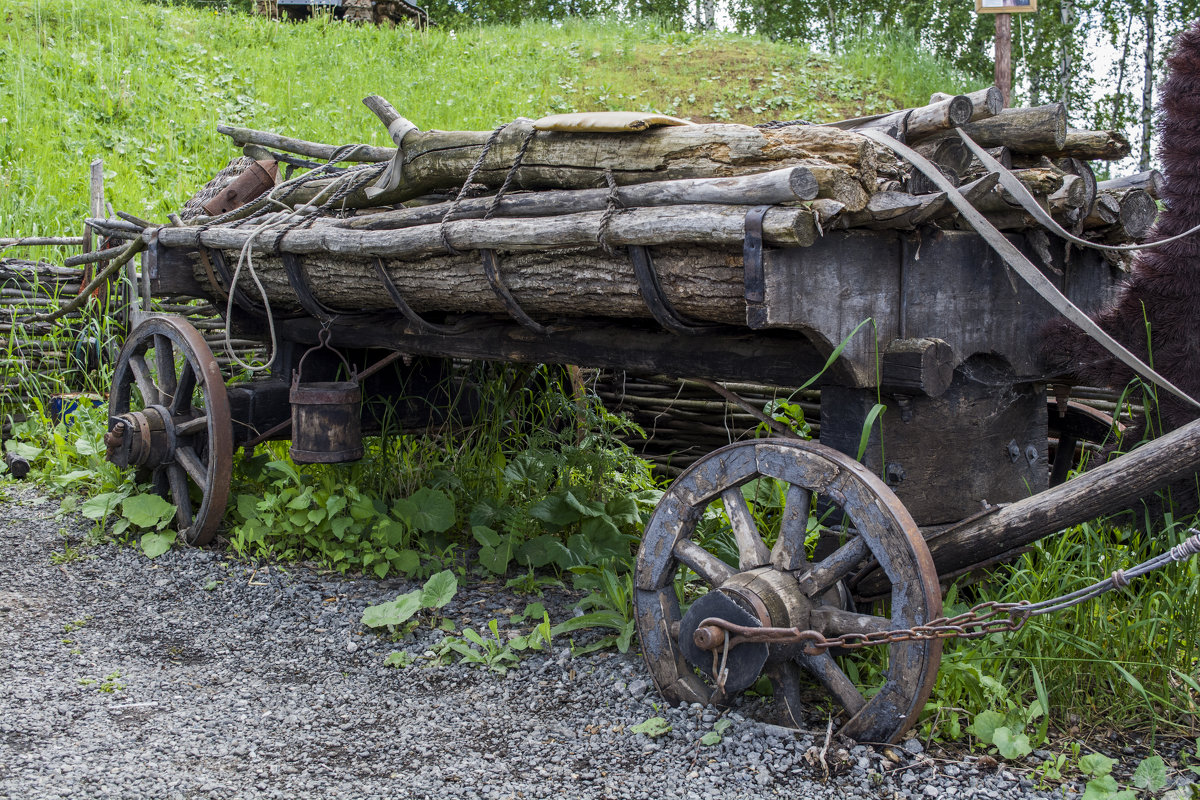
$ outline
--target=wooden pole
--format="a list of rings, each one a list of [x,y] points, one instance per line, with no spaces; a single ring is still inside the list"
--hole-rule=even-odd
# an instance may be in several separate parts
[[[995,60],[994,83],[1000,89],[1005,107],[1010,104],[1011,96],[1011,15],[1006,13],[995,14]]]

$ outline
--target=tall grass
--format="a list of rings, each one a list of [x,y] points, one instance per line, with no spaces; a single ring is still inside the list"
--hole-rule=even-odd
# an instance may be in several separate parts
[[[1011,699],[1033,696],[1035,671],[1043,678],[1050,702],[1052,724],[1067,730],[1075,716],[1097,726],[1119,723],[1125,731],[1197,735],[1196,716],[1200,687],[1196,679],[1200,658],[1200,567],[1191,559],[1131,581],[1130,586],[1056,614],[1034,618],[1017,634],[996,634],[981,640],[959,643],[947,652],[947,668],[939,675],[939,693],[948,704],[967,703],[978,707],[1000,702],[1002,693]],[[1101,522],[1084,524],[1043,539],[1013,563],[995,568],[985,582],[965,590],[949,613],[956,613],[977,600],[1035,603],[1081,589],[1166,551],[1189,535],[1186,526],[1167,519],[1165,530],[1153,534]],[[995,681],[984,686],[959,686],[965,667]]]

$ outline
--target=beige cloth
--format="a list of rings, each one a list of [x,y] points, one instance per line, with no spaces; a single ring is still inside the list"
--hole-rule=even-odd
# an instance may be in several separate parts
[[[656,126],[677,126],[694,124],[685,120],[660,114],[631,112],[583,112],[546,116],[534,122],[534,129],[541,131],[553,131],[607,133],[640,132]]]

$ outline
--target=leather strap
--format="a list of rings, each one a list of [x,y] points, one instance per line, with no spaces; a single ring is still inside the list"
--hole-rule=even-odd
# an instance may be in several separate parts
[[[1024,185],[1009,171],[960,129],[955,129],[966,145],[985,168],[999,176],[1001,186],[1009,192],[1027,212],[1031,214],[1037,221],[1057,235],[1075,244],[1094,249],[1107,251],[1128,252],[1155,248],[1160,246],[1200,232],[1200,225],[1169,238],[1146,243],[1125,245],[1106,245],[1080,238],[1063,229],[1037,201]]]
[[[1137,374],[1173,394],[1193,407],[1200,409],[1200,404],[1146,364],[1102,329],[1086,314],[1073,303],[1004,236],[976,209],[972,206],[932,163],[915,151],[891,137],[870,129],[857,132],[892,150],[907,160],[942,191],[946,192],[949,199],[962,216],[1014,271],[1049,304],[1071,321]],[[1004,176],[1001,172],[1001,183],[1018,198],[1020,194],[1004,184]],[[1024,190],[1017,180],[1018,189]],[[994,162],[987,154],[982,155]]]

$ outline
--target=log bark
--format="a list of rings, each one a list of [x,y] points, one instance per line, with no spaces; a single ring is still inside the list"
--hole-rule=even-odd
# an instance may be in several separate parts
[[[1059,153],[1064,149],[1067,135],[1067,117],[1065,107],[1060,103],[1052,103],[1043,106],[1015,108],[1008,108],[989,118],[961,126],[962,131],[983,147],[1007,147],[1015,153],[1041,154],[1050,152]],[[957,135],[951,132],[936,134],[943,137]]]
[[[1098,191],[1105,192],[1134,188],[1141,189],[1147,192],[1155,199],[1160,199],[1165,185],[1165,180],[1161,172],[1157,170],[1150,170],[1143,172],[1104,181],[1098,183]]]
[[[499,269],[507,288],[526,312],[539,317],[612,317],[644,319],[652,318],[640,294],[631,261],[625,257],[611,257],[595,247],[559,251],[499,254]],[[681,313],[696,320],[745,326],[744,269],[740,244],[737,248],[703,247],[665,247],[652,249],[654,265],[667,300]],[[476,252],[457,256],[439,255],[413,261],[385,258],[385,267],[408,304],[419,313],[486,313],[505,315],[505,309],[488,282]],[[349,258],[324,252],[301,257],[302,267],[315,296],[330,308],[352,312],[383,312],[395,310],[376,273],[374,260]],[[255,256],[254,267],[276,314],[298,311],[300,307],[278,256]],[[252,282],[244,278],[238,285],[254,302],[262,302]],[[197,280],[209,285],[202,266],[194,267]],[[237,252],[225,251],[230,264],[236,263]]]
[[[218,133],[229,136],[237,146],[242,147],[249,144],[254,144],[293,154],[327,161],[334,156],[341,147],[334,145],[314,142],[257,130],[220,124],[217,127]],[[344,160],[348,162],[373,163],[383,162],[391,160],[395,152],[393,148],[364,145]]]
[[[1004,109],[1004,102],[1003,95],[998,87],[993,86],[964,95],[972,102],[973,110],[971,117],[967,122],[974,122],[994,116]],[[949,99],[953,96],[941,92],[932,94],[930,100],[931,104]]]
[[[1101,230],[1105,242],[1125,242],[1141,240],[1150,230],[1157,216],[1158,210],[1157,204],[1147,191],[1139,189],[1125,189],[1102,194],[1096,205],[1098,210],[1085,220],[1084,227],[1095,230]]]
[[[789,167],[781,170],[730,178],[700,179],[658,182],[620,187],[615,192],[616,203],[622,208],[699,204],[754,205],[774,205],[817,198],[819,188],[816,177],[805,167]],[[610,194],[607,189],[584,189],[522,193],[504,196],[493,212],[493,217],[537,217],[606,210]],[[439,223],[453,204],[445,202],[354,217],[335,223],[340,227],[362,230],[384,230]],[[461,201],[454,212],[453,219],[473,219],[483,217],[493,205],[492,196]]]
[[[513,174],[511,186],[518,189],[575,189],[603,187],[607,170],[619,185],[678,179],[726,177],[756,173],[789,166],[808,166],[822,186],[854,185],[856,196],[822,195],[862,208],[875,185],[877,157],[875,145],[860,135],[825,126],[792,126],[771,130],[739,125],[710,125],[668,126],[632,134],[582,133],[539,131],[529,141],[522,164]],[[398,186],[369,200],[361,189],[345,199],[346,208],[388,205],[461,184],[480,157],[491,131],[412,131],[403,140],[404,161]],[[508,177],[517,154],[533,129],[530,120],[519,120],[507,126],[493,144],[475,176],[474,182],[497,189]],[[291,196],[299,202],[307,202],[324,188],[325,182],[316,180]]]
[[[193,247],[199,244],[224,250],[240,251],[249,239],[254,254],[281,251],[302,254],[327,253],[371,259],[378,256],[414,259],[446,253],[443,235],[456,250],[496,249],[522,251],[597,245],[606,212],[587,212],[560,216],[514,219],[467,220],[391,230],[352,230],[325,224],[291,231],[278,238],[269,231],[256,236],[251,228],[161,228],[158,241],[168,247]],[[746,206],[696,205],[617,211],[608,224],[606,238],[610,245],[657,245],[678,243],[740,246],[744,239]],[[771,245],[810,246],[816,238],[816,213],[804,207],[772,207],[763,220],[764,242]]]
[[[1073,158],[1085,160],[1119,160],[1128,156],[1132,150],[1127,138],[1118,131],[1101,131],[1074,129],[1068,129],[1063,146],[1057,151],[1049,150],[1041,152],[1052,158]]]

